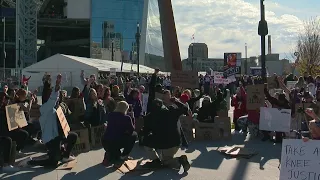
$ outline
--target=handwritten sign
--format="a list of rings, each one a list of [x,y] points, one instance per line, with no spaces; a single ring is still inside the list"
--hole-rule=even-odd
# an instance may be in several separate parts
[[[224,77],[229,77],[234,75],[242,73],[241,72],[241,68],[237,66],[233,67],[226,67],[224,70]]]
[[[110,68],[110,76],[116,76],[116,68]]]
[[[27,126],[28,124],[27,122],[23,111],[20,111],[20,106],[17,105],[17,104],[13,104],[5,107],[6,111],[6,117],[8,126],[8,130],[10,131]]]
[[[214,79],[214,83],[217,84],[228,84],[232,82],[234,82],[235,78],[234,76],[231,76],[227,78],[224,77],[224,73],[222,72],[213,72]]]
[[[304,142],[300,139],[284,139],[282,145],[281,161],[280,180],[316,180],[320,179],[320,140],[309,140],[308,142]]]
[[[291,118],[291,109],[282,109],[280,110],[276,108],[271,108],[261,107],[260,110],[260,118],[259,129],[262,130],[268,131],[285,132],[290,132]]]
[[[172,86],[177,86],[185,88],[198,88],[199,86],[199,82],[198,73],[194,71],[173,71],[171,74],[171,78]]]
[[[247,109],[250,110],[256,110],[260,108],[260,107],[264,107],[265,100],[264,91],[264,85],[250,85],[248,86],[247,87]]]
[[[64,114],[60,106],[56,111],[56,113],[57,115],[65,137],[67,137],[70,131],[70,127]]]

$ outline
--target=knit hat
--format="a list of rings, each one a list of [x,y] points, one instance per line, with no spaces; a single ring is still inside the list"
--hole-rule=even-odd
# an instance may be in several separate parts
[[[187,94],[183,94],[180,96],[180,101],[183,103],[187,103],[185,102],[189,101],[190,98],[189,97]]]

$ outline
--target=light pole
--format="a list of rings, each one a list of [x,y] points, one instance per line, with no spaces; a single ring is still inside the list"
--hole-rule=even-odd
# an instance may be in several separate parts
[[[140,52],[140,40],[141,36],[140,31],[139,23],[138,21],[137,26],[136,38],[137,50],[137,74],[139,77],[139,70],[140,66],[139,68],[140,64],[139,59],[140,55],[139,50]]]
[[[5,21],[5,17],[2,18],[3,28],[3,33],[2,48],[2,52],[3,68],[3,77],[5,81],[5,75],[6,77],[5,73],[6,65],[6,59],[5,44],[5,38],[6,34],[5,29],[6,26]]]
[[[260,0],[260,6],[261,20],[259,22],[258,33],[261,37],[261,62],[262,74],[263,82],[266,83],[266,62],[265,45],[265,36],[268,35],[268,25],[266,20],[265,19],[265,11],[264,0]]]
[[[245,59],[246,57],[245,62],[245,75],[247,75],[248,64],[248,60],[247,47],[247,43],[245,43]]]
[[[112,57],[112,61],[114,61],[114,39],[112,39],[111,48],[112,52],[111,53]]]
[[[191,46],[191,68],[193,72],[194,70],[194,58],[193,60],[194,52],[194,45],[192,42],[190,46]]]

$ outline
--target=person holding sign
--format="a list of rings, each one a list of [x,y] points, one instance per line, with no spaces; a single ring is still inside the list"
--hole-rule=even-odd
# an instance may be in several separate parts
[[[309,123],[309,127],[312,138],[313,139],[320,140],[320,119],[315,113],[312,108],[307,108],[305,111],[306,114],[310,116],[310,117],[314,119],[315,120],[310,121]]]
[[[42,134],[42,140],[46,147],[47,147],[48,153],[47,152],[48,157],[47,159],[35,160],[30,159],[19,165],[26,166],[30,165],[34,166],[57,167],[59,161],[63,162],[67,162],[71,161],[75,159],[74,157],[70,156],[71,151],[74,146],[76,142],[78,137],[76,133],[69,132],[66,136],[65,128],[61,126],[62,124],[58,118],[56,106],[59,101],[59,95],[62,76],[59,74],[57,77],[56,84],[54,89],[51,93],[50,97],[46,103],[42,105],[40,109],[41,115],[39,121],[41,126]],[[63,144],[64,148],[61,147],[61,144]]]
[[[272,106],[272,108],[285,109],[291,109],[291,107],[289,102],[286,98],[286,95],[282,93],[283,94],[279,94],[278,98],[272,97],[269,92],[267,86],[264,88],[264,92],[267,99],[271,104]],[[279,143],[282,142],[283,134],[282,132],[276,132],[276,134],[275,143]],[[263,131],[263,133],[264,137],[263,137],[262,141],[265,141],[269,139],[272,139],[267,131]],[[283,81],[281,81],[280,84],[284,84],[283,83]],[[281,88],[282,85],[280,85]]]
[[[6,106],[11,104],[8,102],[10,101],[10,97],[3,92],[1,92],[0,95],[0,136],[12,138],[11,139],[16,142],[16,149],[17,151],[21,151],[24,147],[26,144],[28,136],[29,138],[29,133],[26,131],[22,129],[17,126],[16,127],[15,129],[11,130],[8,125],[8,120],[6,114]],[[16,122],[15,125],[17,125]]]

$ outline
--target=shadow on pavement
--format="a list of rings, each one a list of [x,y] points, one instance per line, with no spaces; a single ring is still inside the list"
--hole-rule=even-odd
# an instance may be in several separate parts
[[[100,164],[95,164],[97,165],[92,166],[77,173],[78,172],[71,172],[64,175],[61,179],[62,180],[71,180],[92,179],[102,179],[109,174],[114,172],[117,171],[113,168],[112,167],[108,168],[105,167]]]

